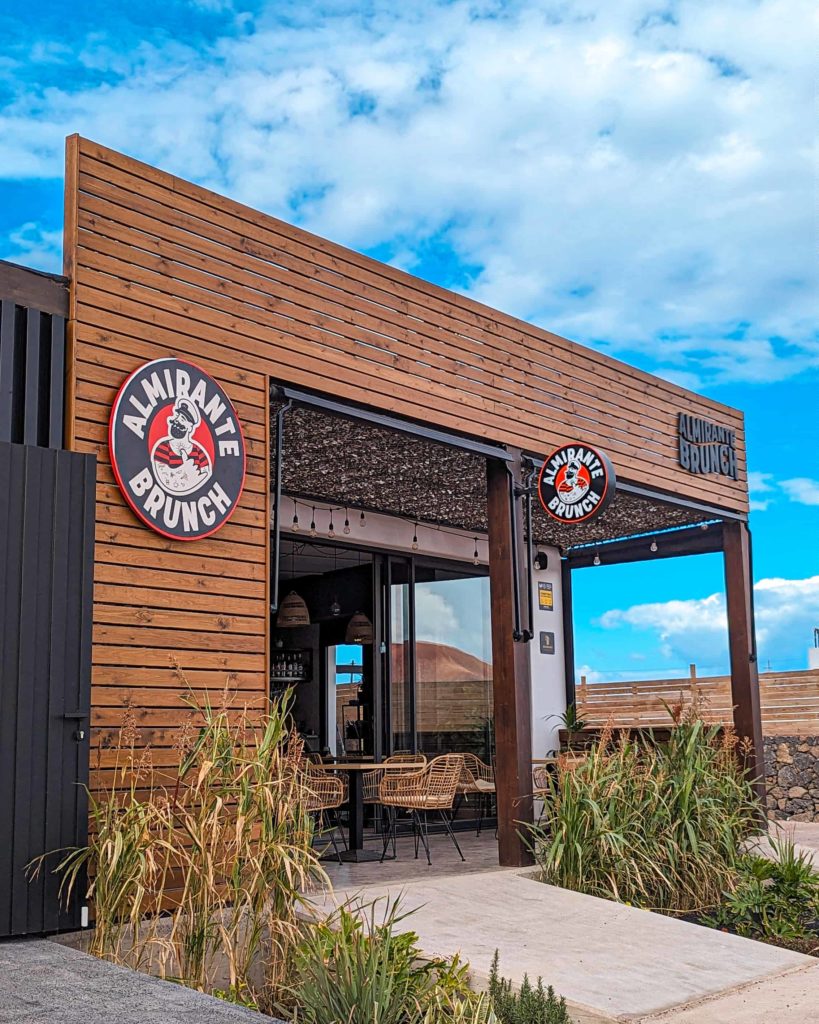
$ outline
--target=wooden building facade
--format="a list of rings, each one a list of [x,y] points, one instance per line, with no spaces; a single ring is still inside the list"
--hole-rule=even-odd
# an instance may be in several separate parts
[[[514,864],[526,859],[513,823],[525,814],[531,759],[530,669],[522,639],[513,635],[516,579],[527,571],[524,547],[515,540],[523,515],[514,495],[526,458],[538,460],[563,444],[583,442],[605,451],[631,500],[687,509],[688,521],[719,521],[731,619],[731,655],[738,728],[760,747],[753,636],[745,440],[741,413],[519,320],[488,308],[74,135],[67,142],[64,272],[68,279],[66,447],[97,459],[91,708],[93,785],[111,781],[110,739],[130,706],[156,763],[172,770],[177,756],[168,738],[183,712],[179,697],[182,676],[195,691],[220,691],[227,681],[238,701],[263,707],[268,695],[275,446],[271,446],[271,391],[284,386],[466,441],[505,453],[503,458],[486,457],[484,492],[491,584],[501,863]],[[221,384],[235,406],[247,442],[246,480],[239,508],[218,533],[194,543],[166,538],[140,524],[123,498],[110,464],[107,426],[122,381],[143,363],[164,357],[179,357],[200,366]],[[693,472],[680,463],[680,415],[686,423],[714,423],[731,442],[734,472]]]

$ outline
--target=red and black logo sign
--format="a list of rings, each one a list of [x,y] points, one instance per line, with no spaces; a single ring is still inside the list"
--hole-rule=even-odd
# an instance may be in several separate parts
[[[210,535],[227,522],[238,503],[244,485],[246,448],[240,422],[226,392],[204,370],[176,358],[163,358],[142,365],[125,380],[113,405],[109,425],[109,446],[111,462],[119,486],[132,510],[143,523],[168,538],[193,541]]]
[[[602,512],[614,497],[616,482],[614,469],[608,457],[587,445],[577,443],[560,447],[547,458],[541,470],[538,482],[538,496],[547,514],[559,522],[568,524],[585,521]]]

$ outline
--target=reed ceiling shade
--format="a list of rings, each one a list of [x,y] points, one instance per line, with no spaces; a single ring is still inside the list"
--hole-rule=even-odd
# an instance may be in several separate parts
[[[283,491],[299,499],[365,509],[424,523],[434,523],[482,534],[487,532],[486,483],[486,459],[482,456],[417,437],[310,408],[295,406],[285,416],[282,477]],[[547,518],[536,499],[533,503],[534,542],[567,550],[571,547],[703,522],[704,513],[682,506],[619,492],[605,512],[585,523],[563,526]],[[279,407],[274,400],[272,413]]]

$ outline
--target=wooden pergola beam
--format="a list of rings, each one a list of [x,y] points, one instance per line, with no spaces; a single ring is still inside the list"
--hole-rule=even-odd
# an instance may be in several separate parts
[[[761,720],[758,670],[754,622],[750,532],[745,522],[725,522],[723,526],[723,546],[731,680],[734,726],[744,754],[746,767],[763,811],[765,807],[764,754]]]
[[[510,465],[491,459],[487,460],[490,588],[491,592],[494,714],[496,749],[496,783],[499,859],[501,866],[523,866],[532,863],[531,855],[520,834],[520,824],[533,821],[532,780],[531,678],[528,644],[514,639],[516,579],[526,586],[525,553],[522,542],[516,546],[513,541],[513,516],[517,522],[517,538],[523,539],[522,515],[519,503],[514,500],[510,483],[510,470],[516,480],[520,474],[520,452],[516,452]]]

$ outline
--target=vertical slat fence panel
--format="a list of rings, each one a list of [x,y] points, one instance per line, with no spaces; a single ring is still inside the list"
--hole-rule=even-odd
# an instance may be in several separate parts
[[[46,933],[79,925],[82,884],[69,910],[60,909],[51,862],[34,882],[27,879],[26,866],[41,854],[84,843],[87,835],[87,796],[90,705],[90,673],[95,463],[94,456],[0,442],[0,777],[0,819],[8,830],[0,849],[0,936]]]

